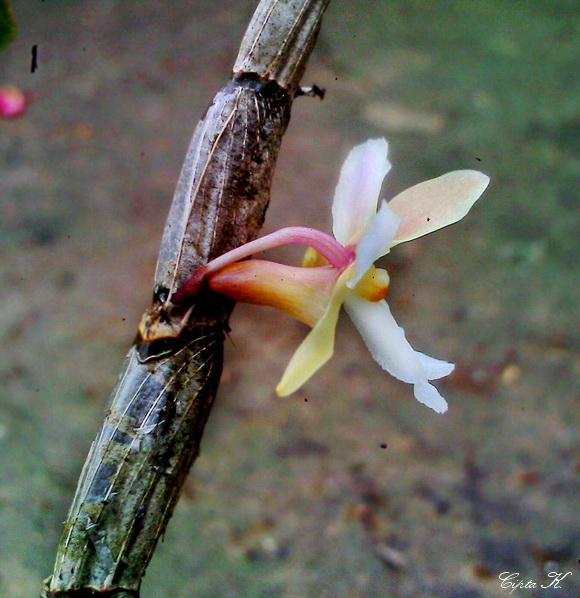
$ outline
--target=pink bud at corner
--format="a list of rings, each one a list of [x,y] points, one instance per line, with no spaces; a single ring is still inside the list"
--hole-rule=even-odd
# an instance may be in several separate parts
[[[25,112],[28,104],[25,94],[21,90],[14,86],[10,85],[0,86],[0,117],[5,118],[16,118]]]

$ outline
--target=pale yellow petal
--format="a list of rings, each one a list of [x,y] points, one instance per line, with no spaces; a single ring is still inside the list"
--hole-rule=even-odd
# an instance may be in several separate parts
[[[294,392],[301,386],[319,369],[331,358],[334,348],[335,329],[340,309],[347,291],[346,283],[352,275],[352,266],[340,276],[334,289],[329,303],[324,314],[297,349],[286,369],[276,391],[279,396],[286,396]]]
[[[387,205],[402,218],[391,246],[420,237],[456,222],[465,216],[478,198],[482,195],[489,183],[489,177],[481,172],[470,170],[452,171],[437,178],[423,182],[404,191],[391,200]],[[389,248],[385,248],[385,254]]]

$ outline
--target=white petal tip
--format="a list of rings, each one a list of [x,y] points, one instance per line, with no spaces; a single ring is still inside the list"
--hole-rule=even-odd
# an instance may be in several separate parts
[[[442,397],[434,386],[425,381],[421,381],[421,382],[414,384],[414,394],[416,399],[420,402],[429,407],[439,414],[445,413],[448,409],[448,405],[445,399]]]
[[[454,370],[454,364],[431,357],[423,353],[416,351],[415,353],[423,368],[424,373],[427,380],[432,380],[439,379],[448,375]]]

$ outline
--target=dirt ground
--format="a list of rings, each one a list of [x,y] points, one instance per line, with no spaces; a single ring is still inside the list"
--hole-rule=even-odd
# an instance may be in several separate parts
[[[349,320],[340,319],[335,358],[298,393],[282,400],[272,390],[306,329],[280,313],[250,306],[236,307],[221,386],[197,464],[142,586],[142,598],[318,597],[339,598],[472,598],[510,595],[498,577],[506,571],[537,587],[517,588],[511,596],[572,598],[580,595],[579,453],[580,295],[578,256],[580,157],[579,3],[575,1],[529,2],[438,0],[332,1],[305,82],[327,88],[326,100],[297,99],[278,165],[265,231],[298,224],[330,230],[330,204],[341,163],[353,144],[384,135],[390,142],[393,168],[383,189],[386,198],[415,183],[458,168],[477,168],[492,176],[492,186],[466,219],[453,227],[394,250],[384,263],[392,278],[388,301],[416,349],[456,363],[456,372],[438,385],[451,407],[443,417],[416,403],[409,386],[392,379],[375,364]],[[38,595],[43,578],[50,574],[62,526],[84,460],[137,323],[149,300],[161,233],[189,138],[202,111],[227,78],[255,1],[148,2],[141,0],[57,1],[13,3],[19,35],[0,56],[0,84],[16,84],[30,95],[30,107],[20,119],[0,122],[0,336],[0,597],[22,598]],[[299,261],[300,251],[292,249],[275,254],[286,262]],[[571,573],[554,589],[548,572]],[[37,45],[38,68],[31,74],[31,46]]]

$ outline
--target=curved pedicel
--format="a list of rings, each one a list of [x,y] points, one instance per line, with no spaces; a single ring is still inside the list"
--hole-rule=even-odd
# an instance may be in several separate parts
[[[194,298],[201,289],[204,278],[231,264],[254,255],[260,252],[287,244],[300,244],[315,250],[333,266],[338,269],[346,268],[354,258],[354,252],[344,247],[328,234],[308,227],[297,227],[287,227],[250,242],[226,253],[198,269],[170,298],[171,302],[176,305],[181,305]]]

